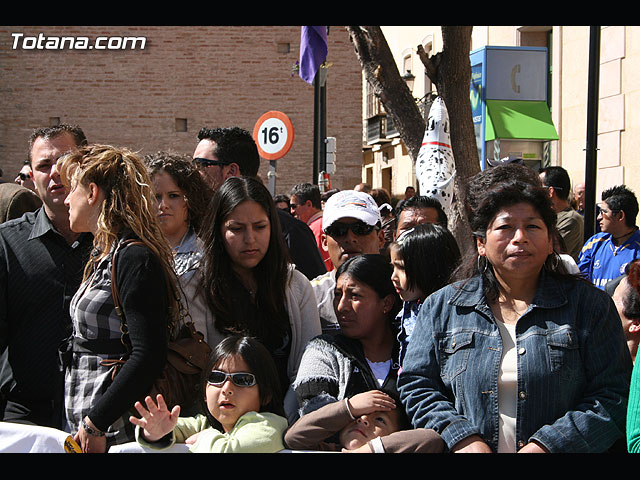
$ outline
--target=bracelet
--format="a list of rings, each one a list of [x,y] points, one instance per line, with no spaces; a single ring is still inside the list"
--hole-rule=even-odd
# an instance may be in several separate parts
[[[372,453],[385,453],[385,450],[383,445],[382,440],[380,437],[376,437],[376,438],[368,442],[370,447],[372,451]]]
[[[352,413],[349,405],[348,398],[345,398],[344,400],[346,407],[348,413],[351,419],[354,420],[356,419]]]
[[[88,426],[86,422],[83,417],[81,424],[84,429],[89,435],[97,437],[101,437],[105,436],[105,433],[96,429],[94,429]]]

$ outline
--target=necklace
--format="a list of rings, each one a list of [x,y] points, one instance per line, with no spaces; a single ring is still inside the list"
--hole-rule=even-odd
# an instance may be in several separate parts
[[[496,317],[505,324],[515,324],[527,311],[529,307],[529,302],[524,302],[524,308],[520,309],[516,308],[515,302],[501,301],[499,300],[492,304],[491,309]]]
[[[256,299],[256,291],[253,289],[247,289],[248,293],[249,293],[250,299],[252,303],[255,303]]]
[[[635,227],[629,232],[620,236],[616,237],[613,237],[612,235],[612,239],[614,242],[622,238],[632,235],[637,229],[637,227]]]
[[[257,284],[255,287],[252,282],[251,286],[248,286],[241,282],[243,286],[249,295],[252,302],[255,301],[255,298],[257,290]]]

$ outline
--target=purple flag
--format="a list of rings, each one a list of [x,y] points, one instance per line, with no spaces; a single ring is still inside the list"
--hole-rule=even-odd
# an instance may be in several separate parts
[[[327,42],[327,26],[302,26],[300,50],[299,73],[300,77],[309,84],[312,84],[316,74],[321,65],[326,59],[328,49]]]

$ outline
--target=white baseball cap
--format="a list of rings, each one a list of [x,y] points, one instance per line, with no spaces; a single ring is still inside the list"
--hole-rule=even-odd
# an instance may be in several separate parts
[[[349,217],[359,219],[368,225],[375,226],[382,221],[378,206],[372,196],[366,193],[353,190],[343,190],[332,195],[325,204],[323,211],[323,217],[322,228],[324,232],[331,225],[338,220]]]

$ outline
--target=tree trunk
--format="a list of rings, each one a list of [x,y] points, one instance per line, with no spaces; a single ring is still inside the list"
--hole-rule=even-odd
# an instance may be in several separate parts
[[[451,133],[451,141],[456,167],[455,190],[456,200],[451,213],[450,223],[462,251],[471,248],[475,249],[464,208],[466,200],[465,189],[469,179],[480,171],[469,93],[471,74],[469,55],[471,40],[472,26],[442,26],[443,50],[432,57],[428,57],[420,44],[417,51],[429,77],[436,86],[438,94],[442,97],[449,112]]]
[[[449,113],[452,149],[456,166],[455,191],[455,201],[449,214],[449,226],[456,238],[462,251],[475,247],[464,210],[465,198],[465,187],[469,178],[480,171],[469,94],[471,71],[469,57],[472,26],[442,26],[443,50],[432,57],[427,56],[420,44],[417,48],[417,52],[426,69],[428,76],[436,86],[438,95],[442,97]],[[400,75],[393,55],[379,26],[347,26],[357,56],[360,61],[367,81],[371,84],[374,93],[382,102],[388,115],[392,117],[413,162],[416,161],[425,132],[425,121],[411,93]]]

